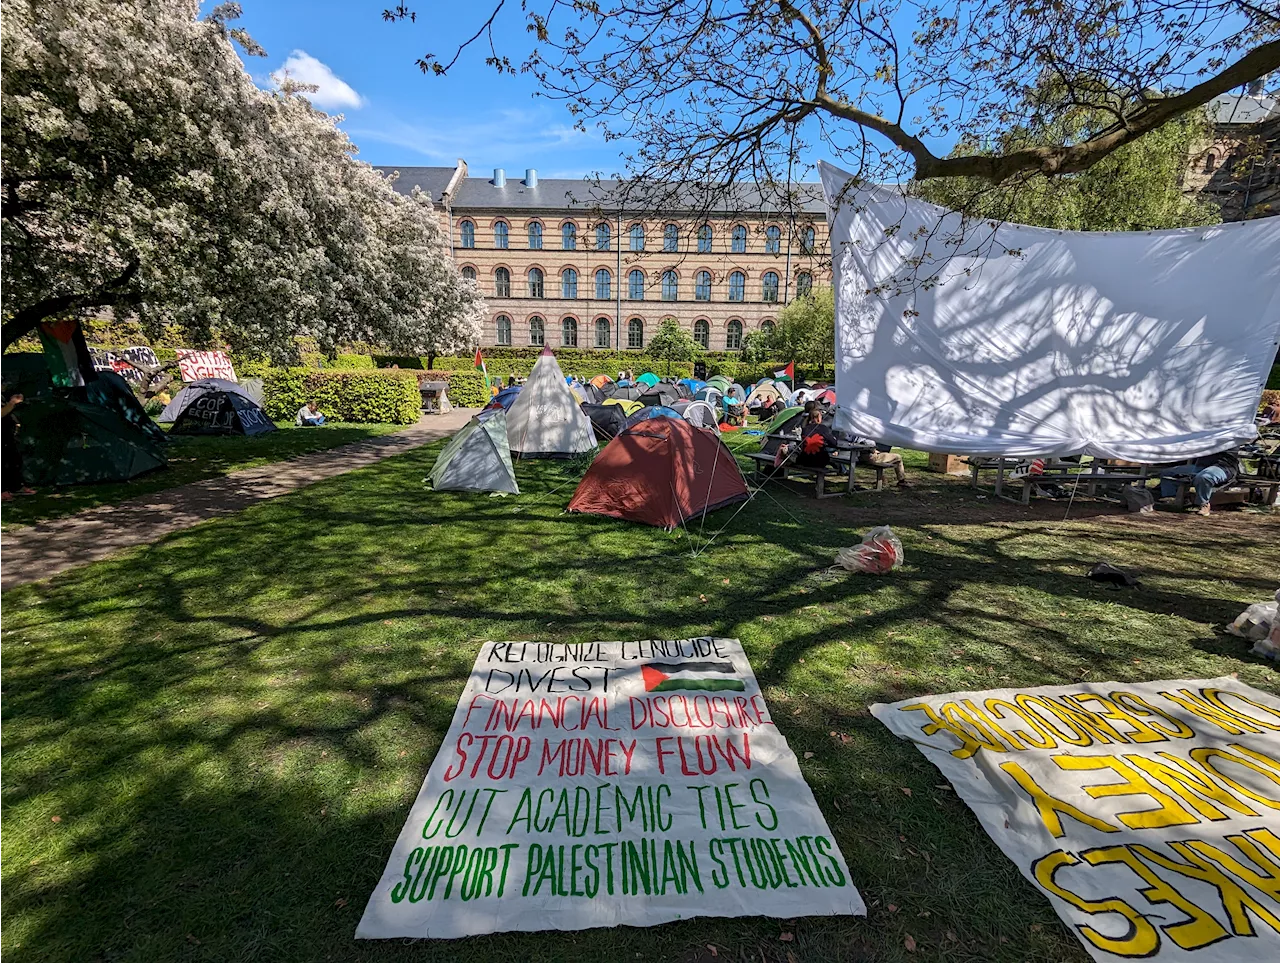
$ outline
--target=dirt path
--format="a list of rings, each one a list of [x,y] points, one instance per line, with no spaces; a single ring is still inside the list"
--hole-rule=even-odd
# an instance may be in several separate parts
[[[316,482],[363,467],[451,435],[468,421],[475,411],[456,409],[448,414],[428,417],[406,430],[387,435],[145,495],[119,503],[20,528],[0,535],[0,553],[3,557],[0,586],[4,589],[47,578],[68,569],[93,562],[128,548],[158,540],[172,533],[210,519],[231,515],[260,502],[301,489]]]

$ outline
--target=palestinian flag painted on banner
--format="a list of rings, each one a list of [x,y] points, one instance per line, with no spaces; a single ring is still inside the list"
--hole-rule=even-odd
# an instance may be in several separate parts
[[[658,692],[678,690],[721,691],[745,691],[745,686],[731,662],[691,661],[676,663],[649,662],[641,667],[646,692]]]

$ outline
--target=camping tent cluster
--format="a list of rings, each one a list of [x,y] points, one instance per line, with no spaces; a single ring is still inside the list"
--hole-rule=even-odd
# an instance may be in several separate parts
[[[587,454],[603,444],[569,502],[568,510],[627,520],[672,529],[715,510],[748,500],[748,490],[736,460],[720,438],[721,429],[732,426],[735,412],[771,410],[792,403],[797,394],[785,380],[765,379],[751,387],[733,383],[727,378],[665,380],[647,371],[633,382],[613,380],[602,374],[585,381],[564,376],[550,348],[544,349],[524,385],[504,388],[440,453],[429,479],[435,489],[518,494],[514,463],[519,458],[565,458]],[[784,410],[786,426],[797,425],[801,407]]]

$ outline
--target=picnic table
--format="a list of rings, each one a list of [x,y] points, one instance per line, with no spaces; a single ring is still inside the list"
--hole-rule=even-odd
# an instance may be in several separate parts
[[[1083,463],[1046,458],[1044,472],[1037,474],[1027,474],[1016,479],[1006,478],[1020,465],[1028,460],[1024,458],[992,457],[969,457],[972,487],[980,488],[980,472],[995,470],[994,495],[1028,505],[1036,487],[1041,484],[1068,483],[1077,486],[1083,485],[1088,496],[1095,496],[1100,488],[1118,488],[1133,484],[1141,484],[1150,478],[1149,466],[1120,464],[1107,459],[1091,458],[1087,472]],[[1021,483],[1020,499],[1016,499],[1004,494],[1006,480]]]
[[[753,464],[753,480],[761,485],[770,482],[813,484],[815,497],[820,499],[852,494],[859,489],[855,482],[855,469],[859,464],[860,456],[874,452],[874,446],[849,443],[840,445],[832,455],[830,464],[822,467],[811,467],[789,463],[782,466],[775,466],[776,450],[781,443],[798,443],[799,437],[792,434],[777,433],[767,435],[762,450],[748,455]],[[861,464],[875,473],[875,490],[883,489],[884,469],[864,460]],[[830,486],[835,486],[835,490],[829,490]]]

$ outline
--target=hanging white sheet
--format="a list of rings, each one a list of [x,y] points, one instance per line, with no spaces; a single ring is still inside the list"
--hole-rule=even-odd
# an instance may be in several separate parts
[[[1201,228],[1146,232],[1070,232],[978,221],[961,226],[960,216],[888,188],[850,190],[850,174],[824,163],[819,166],[830,214],[836,304],[837,427],[894,445],[955,454],[1029,456],[1083,454],[1151,462],[1193,457],[1249,441],[1255,436],[1253,419],[1280,334],[1280,217]]]

